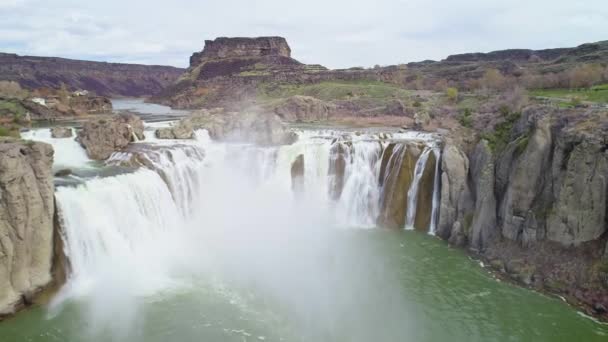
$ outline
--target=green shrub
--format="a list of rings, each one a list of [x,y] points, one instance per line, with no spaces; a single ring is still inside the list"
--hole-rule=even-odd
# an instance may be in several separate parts
[[[449,87],[448,89],[447,87],[446,94],[447,96],[450,101],[455,102],[458,98],[458,89],[454,87]]]
[[[463,126],[466,127],[471,128],[472,126],[472,112],[470,108],[464,108],[466,109],[462,110],[458,118],[459,123]]]

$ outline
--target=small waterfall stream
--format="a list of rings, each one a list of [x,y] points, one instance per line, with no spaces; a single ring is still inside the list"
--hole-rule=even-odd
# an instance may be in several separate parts
[[[421,179],[424,172],[429,154],[432,152],[432,149],[427,147],[422,153],[419,157],[415,165],[414,173],[414,177],[407,193],[407,197],[408,203],[407,208],[405,229],[414,230],[414,222],[417,208],[418,192]]]

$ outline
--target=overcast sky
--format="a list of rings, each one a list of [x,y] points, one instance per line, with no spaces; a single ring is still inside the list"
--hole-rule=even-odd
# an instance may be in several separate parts
[[[467,52],[483,52],[508,48],[543,48],[573,46],[586,42],[608,40],[608,0],[441,0],[299,0],[228,0],[216,1],[166,0],[0,0],[0,51],[31,55],[52,56],[118,62],[187,66],[189,56],[203,47],[204,40],[222,36],[252,36],[277,35],[286,37],[292,48],[292,57],[306,63],[316,63],[335,68],[339,67],[385,65],[430,59],[442,59],[451,54]]]

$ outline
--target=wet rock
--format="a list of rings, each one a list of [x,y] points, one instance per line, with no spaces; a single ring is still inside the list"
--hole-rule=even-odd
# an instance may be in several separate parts
[[[72,170],[70,169],[63,169],[56,172],[55,171],[54,177],[64,177],[68,176],[72,174]]]
[[[421,152],[420,147],[415,144],[401,144],[391,149],[391,156],[384,152],[382,163],[385,174],[383,182],[383,188],[379,221],[380,225],[388,228],[399,229],[403,228],[405,224],[407,205],[407,191],[410,187],[414,176],[414,171],[416,162]]]
[[[71,127],[62,127],[56,126],[58,127],[53,127],[50,129],[52,138],[69,138],[73,136],[73,131]]]
[[[304,155],[300,154],[292,164],[291,169],[292,190],[295,192],[302,192],[304,189]]]
[[[450,235],[448,241],[449,244],[456,247],[464,247],[466,244],[466,237],[463,230],[461,225],[460,222],[456,221],[453,225],[450,230]]]
[[[51,270],[52,266],[53,246],[54,189],[52,172],[53,148],[46,143],[6,140],[0,142],[0,187],[1,191],[0,202],[0,316],[12,313],[31,300],[33,296],[52,281]]]
[[[341,142],[336,141],[332,145],[330,152],[330,161],[328,173],[329,175],[329,190],[330,198],[337,201],[340,197],[343,189],[346,164],[346,150],[351,147]]]
[[[194,130],[192,126],[188,120],[182,120],[170,127],[165,127],[157,129],[155,133],[156,138],[161,139],[194,139]]]
[[[96,160],[106,160],[113,152],[122,150],[130,143],[137,139],[142,140],[144,139],[143,129],[144,131],[143,123],[138,117],[132,114],[121,114],[104,119],[101,119],[85,122],[81,131],[79,131],[76,139],[85,149],[89,158]]]
[[[425,164],[423,174],[419,181],[419,184],[417,198],[416,212],[414,220],[414,227],[418,230],[426,232],[429,230],[431,220],[434,185],[436,165],[436,159],[435,154],[431,151]]]

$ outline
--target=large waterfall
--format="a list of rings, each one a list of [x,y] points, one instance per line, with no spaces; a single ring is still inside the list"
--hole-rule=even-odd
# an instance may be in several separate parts
[[[158,140],[148,133],[145,142],[134,143],[127,151],[114,153],[106,162],[107,166],[129,171],[112,176],[87,178],[78,184],[57,187],[56,197],[63,228],[65,249],[70,265],[69,280],[55,301],[55,306],[85,297],[97,322],[109,321],[133,308],[137,298],[193,285],[193,280],[211,276],[238,284],[247,284],[267,292],[293,308],[304,306],[289,288],[296,289],[303,298],[323,296],[318,279],[333,276],[319,272],[340,248],[329,236],[345,228],[406,227],[433,233],[438,209],[438,149],[434,136],[417,133],[361,133],[327,130],[302,130],[296,143],[278,147],[262,147],[246,144],[213,142],[205,131],[199,131],[192,141]],[[46,139],[57,148],[74,146],[58,139]],[[305,314],[320,320],[321,312]],[[358,281],[344,274],[342,281]]]

